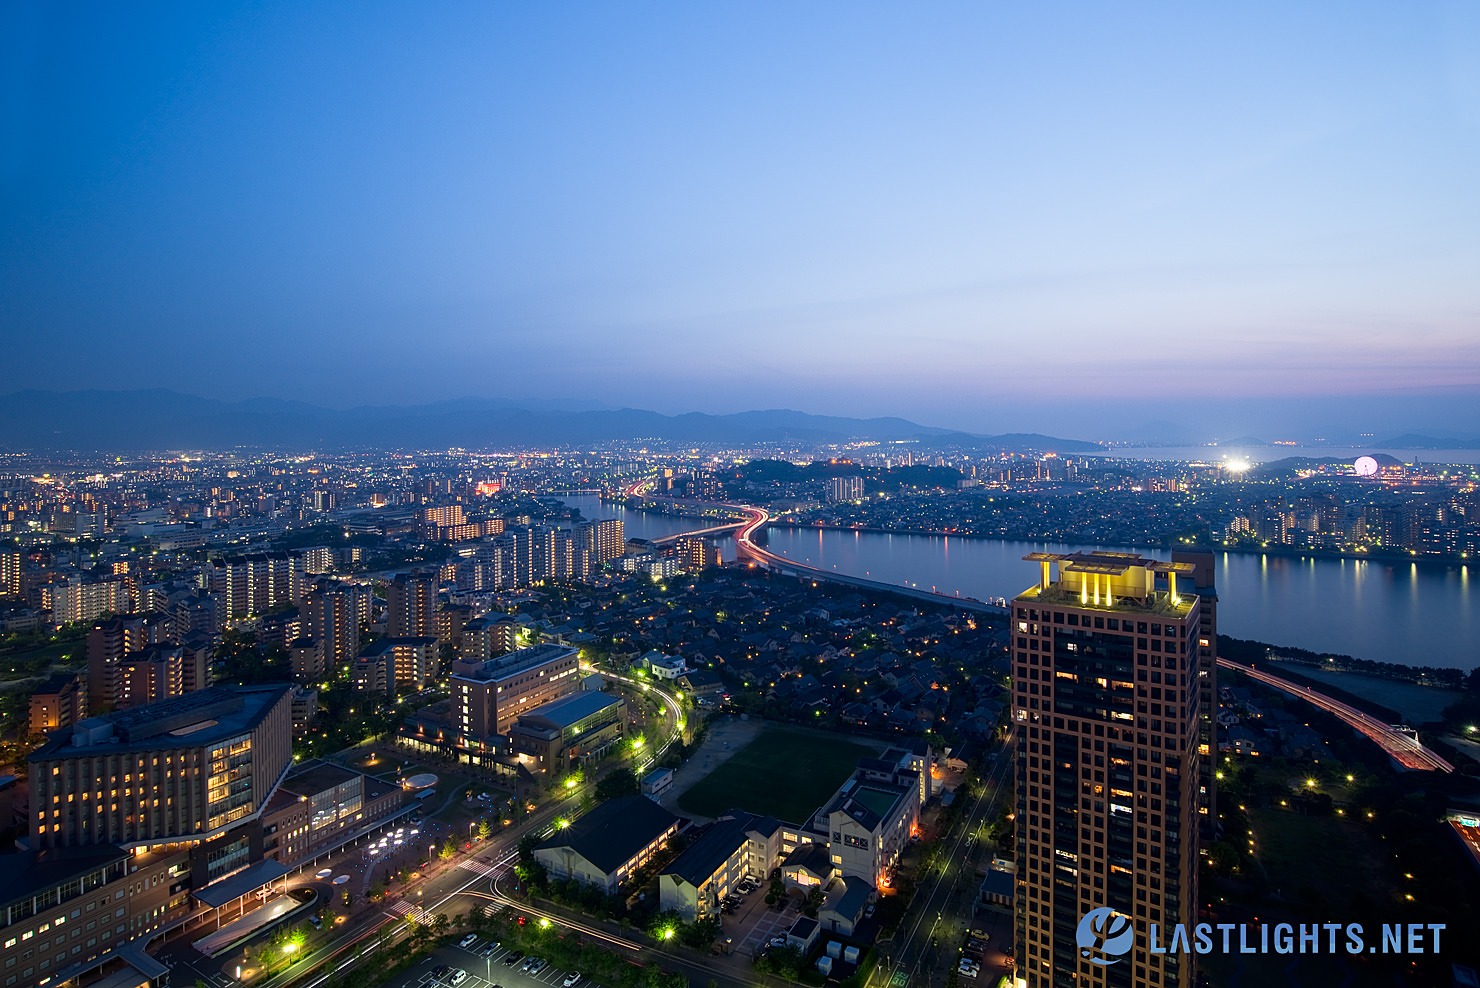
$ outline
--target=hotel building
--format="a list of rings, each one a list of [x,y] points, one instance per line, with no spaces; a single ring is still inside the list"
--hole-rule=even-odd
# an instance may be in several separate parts
[[[1029,988],[1185,988],[1197,983],[1193,955],[1148,952],[1148,928],[1195,921],[1201,719],[1199,677],[1202,605],[1191,586],[1193,563],[1160,562],[1132,554],[1097,552],[1068,554],[1033,553],[1024,558],[1040,563],[1040,581],[1013,600],[1010,621],[1017,759],[1016,829],[1017,845],[1016,933],[1017,984]],[[1137,947],[1115,963],[1097,964],[1082,954],[1075,937],[1080,918],[1096,907],[1109,907],[1132,919]]]

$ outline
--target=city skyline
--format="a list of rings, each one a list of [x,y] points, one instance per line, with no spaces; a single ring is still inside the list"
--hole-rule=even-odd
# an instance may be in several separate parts
[[[475,396],[570,397],[672,413],[782,407],[853,416],[891,415],[975,432],[1040,431],[1082,436],[1083,411],[1040,407],[1064,379],[1099,401],[1139,388],[1211,434],[1237,435],[1299,424],[1373,432],[1434,426],[1480,413],[1475,170],[1480,158],[1480,18],[1460,4],[1401,9],[1261,6],[1229,12],[840,8],[655,11],[262,7],[109,11],[29,6],[6,11],[7,144],[0,191],[10,223],[0,245],[0,284],[10,353],[0,390],[163,386],[231,401],[267,395],[344,407]]]

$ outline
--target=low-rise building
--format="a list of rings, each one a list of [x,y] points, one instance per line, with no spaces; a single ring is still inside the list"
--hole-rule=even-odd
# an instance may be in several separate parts
[[[534,856],[552,878],[573,880],[598,887],[608,894],[616,893],[620,885],[651,860],[678,831],[678,817],[640,794],[607,800],[536,847]]]
[[[336,847],[394,815],[405,804],[406,792],[400,787],[327,762],[318,762],[298,770],[288,777],[263,814],[263,855],[290,866]]]
[[[853,935],[875,893],[875,888],[861,877],[843,877],[833,882],[827,890],[826,897],[818,913],[818,921],[823,930],[845,936]]]
[[[690,923],[717,914],[721,903],[745,876],[765,877],[775,865],[779,847],[780,823],[774,819],[737,811],[731,811],[717,821],[659,874],[660,910],[676,912]]]
[[[674,782],[675,774],[674,769],[658,767],[653,769],[642,778],[640,788],[642,794],[656,801],[661,799],[662,795],[670,789]]]
[[[781,862],[781,878],[786,889],[797,889],[805,893],[827,887],[837,872],[837,865],[826,844],[821,843],[801,844]]]
[[[622,739],[625,721],[626,703],[621,697],[601,692],[577,692],[520,715],[509,735],[512,749],[535,775],[558,773],[575,764],[599,757]]]

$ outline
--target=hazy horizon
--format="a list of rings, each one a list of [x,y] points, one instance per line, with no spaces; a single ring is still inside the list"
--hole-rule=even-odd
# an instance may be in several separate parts
[[[818,4],[647,8],[287,3],[92,7],[22,2],[0,10],[1,150],[0,321],[6,328],[0,390],[159,387],[233,400],[265,395],[336,405],[428,402],[464,395],[580,398],[671,413],[781,407],[858,417],[891,416],[977,432],[1035,431],[1072,436],[1174,420],[1198,435],[1388,433],[1480,422],[1480,7],[1471,5],[1257,4],[1237,8]]]

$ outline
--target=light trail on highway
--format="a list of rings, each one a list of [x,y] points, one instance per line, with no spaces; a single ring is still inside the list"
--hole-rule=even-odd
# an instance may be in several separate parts
[[[1301,685],[1255,668],[1229,659],[1220,658],[1216,661],[1220,667],[1240,672],[1259,682],[1298,697],[1334,715],[1380,746],[1403,768],[1414,770],[1431,770],[1449,773],[1454,771],[1452,764],[1423,745],[1416,739],[1350,705],[1318,692],[1311,687]]]

